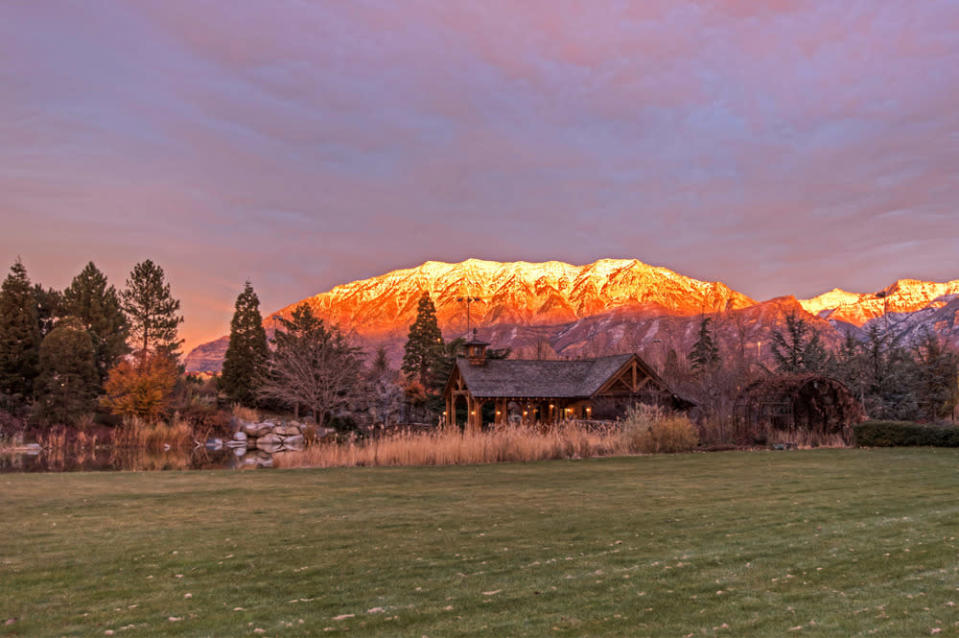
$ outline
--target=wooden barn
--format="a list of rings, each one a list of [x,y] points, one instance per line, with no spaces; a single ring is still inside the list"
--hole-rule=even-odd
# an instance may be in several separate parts
[[[830,377],[814,374],[773,376],[755,381],[744,388],[736,403],[735,412],[742,434],[747,435],[768,429],[794,433],[805,431],[823,435],[840,434],[848,442],[851,438],[851,426],[864,418],[864,411],[861,404],[841,381]]]
[[[487,344],[474,336],[466,345],[467,355],[458,359],[445,388],[445,424],[478,428],[491,424],[520,423],[555,423],[569,419],[610,420],[623,416],[630,405],[637,403],[657,404],[677,409],[691,408],[693,403],[675,395],[651,368],[635,354],[623,354],[590,359],[552,360],[489,359],[486,355]]]

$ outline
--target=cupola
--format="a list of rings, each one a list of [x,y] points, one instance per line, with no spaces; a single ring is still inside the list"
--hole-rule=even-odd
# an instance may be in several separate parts
[[[474,366],[483,366],[486,362],[486,350],[489,344],[479,339],[477,335],[477,330],[474,328],[472,337],[469,341],[465,343],[466,353],[467,358],[470,364]]]

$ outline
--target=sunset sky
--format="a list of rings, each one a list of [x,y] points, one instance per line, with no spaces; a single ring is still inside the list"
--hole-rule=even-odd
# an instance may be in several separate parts
[[[342,283],[433,259],[559,260],[583,264],[602,257],[633,257],[702,279],[719,279],[751,297],[811,296],[833,287],[872,292],[901,277],[959,280],[959,2],[723,2],[395,1],[74,1],[43,0],[0,4],[0,259],[4,270],[20,254],[33,280],[61,288],[92,258],[119,287],[135,262],[149,257],[164,267],[183,306],[188,347],[227,332],[233,302],[245,279],[253,280],[266,312]]]

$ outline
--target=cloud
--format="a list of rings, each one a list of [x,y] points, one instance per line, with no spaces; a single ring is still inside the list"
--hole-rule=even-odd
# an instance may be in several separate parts
[[[0,258],[22,254],[37,278],[61,286],[91,257],[119,282],[135,261],[150,256],[166,266],[184,303],[190,342],[224,332],[233,298],[246,278],[252,278],[268,310],[343,282],[431,259],[561,259],[582,264],[600,257],[635,257],[699,277],[723,280],[751,296],[808,295],[837,286],[872,291],[901,276],[956,279],[953,239],[958,234],[959,158],[959,10],[952,3],[532,2],[384,2],[316,3],[291,0],[277,3],[135,2],[107,7],[65,2],[21,3],[0,8],[0,205],[8,231],[0,241]]]

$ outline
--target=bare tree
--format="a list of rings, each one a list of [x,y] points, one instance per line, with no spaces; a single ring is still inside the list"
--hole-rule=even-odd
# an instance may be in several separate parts
[[[401,383],[402,378],[400,372],[391,368],[384,348],[380,347],[377,351],[376,356],[365,373],[365,388],[361,403],[367,414],[371,425],[379,425],[388,426],[398,422],[402,413],[404,395]]]
[[[352,345],[335,326],[328,326],[315,316],[308,304],[304,303],[296,308],[289,319],[279,318],[282,328],[278,328],[274,337],[275,348],[270,357],[268,375],[259,393],[262,398],[275,400],[298,411],[300,406],[306,407],[319,425],[326,425],[337,413],[352,406],[356,399],[361,383],[362,365],[360,349]]]

